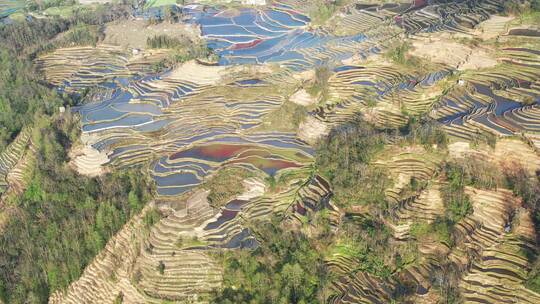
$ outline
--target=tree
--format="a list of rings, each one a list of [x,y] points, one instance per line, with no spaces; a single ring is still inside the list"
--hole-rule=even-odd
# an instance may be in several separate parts
[[[159,261],[158,268],[159,273],[162,275],[164,274],[165,268],[165,263],[164,265],[163,261]]]

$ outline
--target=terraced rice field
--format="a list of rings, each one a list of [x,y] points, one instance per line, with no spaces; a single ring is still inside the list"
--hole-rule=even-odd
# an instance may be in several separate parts
[[[1,19],[10,15],[25,7],[26,4],[25,1],[17,0],[1,0],[0,3],[0,19]]]
[[[408,121],[404,114],[420,115],[431,109],[441,91],[436,85],[439,81],[452,74],[452,70],[446,67],[441,66],[439,70],[424,74],[402,72],[392,67],[379,65],[361,66],[344,65],[334,69],[335,74],[330,79],[330,92],[331,98],[312,113],[316,118],[330,125],[336,125],[350,120],[356,113],[371,110],[371,121],[377,125],[390,128],[404,125]]]
[[[520,49],[507,48],[502,50],[501,59],[505,65],[479,73],[473,73],[464,77],[464,85],[456,88],[441,100],[433,109],[432,116],[444,124],[449,133],[456,137],[468,140],[479,134],[486,132],[498,136],[510,136],[518,134],[535,134],[534,112],[537,104],[540,100],[540,95],[538,83],[538,78],[540,74],[540,65],[536,64],[540,57],[538,51],[524,48]]]
[[[109,301],[122,292],[126,301],[157,303],[161,300],[203,302],[209,291],[221,285],[221,269],[211,257],[212,252],[224,249],[251,249],[259,244],[245,223],[263,221],[272,213],[293,224],[303,224],[311,213],[326,209],[336,227],[341,219],[340,211],[330,202],[331,186],[323,177],[310,175],[314,149],[292,132],[268,130],[265,119],[281,108],[298,87],[298,74],[322,65],[330,65],[329,98],[324,104],[314,104],[308,119],[324,126],[335,126],[350,120],[360,113],[380,127],[393,129],[406,125],[410,115],[428,114],[456,139],[470,141],[484,132],[500,136],[524,135],[534,142],[539,142],[540,52],[532,48],[503,48],[496,59],[503,64],[494,68],[462,74],[460,83],[444,91],[441,83],[459,72],[453,67],[437,64],[424,73],[367,61],[404,36],[441,31],[466,32],[502,9],[503,1],[489,0],[476,3],[466,2],[425,5],[424,1],[376,6],[359,4],[350,5],[338,20],[336,28],[310,28],[310,21],[302,7],[305,1],[276,1],[264,8],[224,9],[191,5],[182,8],[185,21],[200,26],[202,36],[219,56],[219,65],[211,66],[191,61],[165,73],[151,73],[151,65],[165,55],[159,51],[138,56],[115,46],[61,49],[39,58],[36,63],[49,82],[66,91],[75,92],[98,85],[108,93],[76,109],[81,118],[86,147],[73,161],[81,172],[99,172],[100,167],[119,168],[147,164],[157,186],[156,203],[167,215],[141,236],[143,230],[140,217],[127,225],[68,291],[55,297],[52,303],[77,303],[81,301]],[[487,191],[468,189],[474,198],[475,212],[458,224],[464,236],[454,252],[444,252],[457,267],[467,269],[460,286],[468,301],[507,300],[496,296],[498,291],[510,295],[506,282],[515,288],[513,295],[532,304],[538,295],[529,293],[522,286],[524,275],[500,270],[512,263],[527,264],[518,249],[531,243],[525,237],[530,229],[525,210],[518,213],[525,219],[502,238],[492,231],[504,230],[507,208],[518,208],[519,204],[508,190]],[[425,150],[397,151],[374,163],[390,171],[395,185],[386,191],[387,200],[397,206],[388,222],[394,238],[400,240],[410,239],[411,224],[416,221],[433,222],[442,209],[438,166],[444,156],[431,154]],[[326,263],[339,279],[334,284],[330,303],[389,303],[396,279],[380,279],[357,269],[358,264],[342,247]],[[209,206],[207,192],[196,187],[225,167],[239,167],[249,170],[255,177],[247,180],[245,192],[218,209]],[[420,249],[427,257],[397,273],[418,286],[415,295],[419,302],[431,296],[430,272],[440,266],[431,243],[425,242]],[[265,179],[286,180],[285,185],[274,192],[264,191]],[[428,185],[414,194],[403,192],[413,178]],[[262,65],[271,71],[254,76],[241,69],[249,65]],[[128,251],[129,258],[116,266],[115,256],[122,251]],[[481,298],[468,294],[481,285]],[[263,192],[251,193],[250,188],[263,188]],[[115,273],[116,281],[106,280]],[[473,253],[481,258],[469,259]],[[163,274],[157,270],[164,264]]]
[[[15,184],[19,182],[22,178],[22,169],[23,163],[22,161],[29,147],[30,141],[30,130],[25,128],[17,137],[0,155],[0,197],[11,187],[17,188]]]
[[[467,188],[466,190],[472,201],[474,212],[458,223],[452,237],[456,243],[452,250],[428,240],[419,240],[418,250],[422,253],[422,258],[387,278],[376,277],[358,269],[360,262],[350,252],[346,244],[338,245],[333,253],[327,257],[326,263],[329,268],[338,278],[333,284],[334,295],[329,298],[329,303],[386,303],[393,299],[396,286],[405,282],[414,286],[414,301],[420,303],[433,303],[438,297],[434,289],[433,273],[443,271],[444,260],[448,259],[451,266],[459,269],[463,274],[459,279],[460,292],[467,303],[511,303],[516,300],[521,303],[537,303],[539,295],[523,286],[526,274],[535,256],[534,245],[534,231],[529,212],[521,208],[519,199],[506,189],[486,190]],[[440,184],[435,182],[428,185],[420,194],[401,201],[393,215],[396,225],[390,223],[394,238],[401,241],[410,239],[409,229],[412,222],[431,222],[443,210],[439,190]],[[514,216],[513,222],[508,221]]]
[[[200,25],[203,37],[208,40],[209,44],[220,56],[220,64],[224,65],[235,64],[248,64],[277,63],[294,71],[300,71],[330,61],[336,61],[348,58],[360,51],[365,55],[379,52],[377,45],[380,34],[367,35],[367,33],[359,33],[347,36],[338,36],[331,34],[324,30],[308,30],[310,19],[292,6],[280,3],[274,5],[266,9],[245,9],[232,11],[207,10],[202,12],[202,6],[190,8],[184,12],[189,16],[189,21]],[[385,33],[385,39],[392,35],[397,35],[397,32]]]
[[[98,85],[108,88],[114,88],[119,85],[125,84],[130,79],[138,75],[145,75],[152,71],[151,67],[152,63],[158,62],[167,55],[167,51],[155,51],[151,50],[135,56],[131,56],[130,52],[119,46],[107,45],[100,45],[96,47],[79,47],[59,49],[52,53],[39,57],[36,61],[36,66],[39,71],[44,74],[46,80],[64,90],[71,92],[75,92]]]

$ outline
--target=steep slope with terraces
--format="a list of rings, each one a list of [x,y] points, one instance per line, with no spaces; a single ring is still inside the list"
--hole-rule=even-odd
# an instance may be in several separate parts
[[[0,128],[0,192],[0,230],[5,256],[0,256],[0,302],[24,302],[81,303],[540,303],[540,178],[540,44],[534,29],[539,19],[540,5],[537,0],[419,1],[408,0],[380,1],[267,0],[259,1],[143,1],[134,5],[126,3],[52,6],[62,14],[51,19],[38,3],[24,10],[26,23],[0,24],[0,41],[23,37],[22,50],[9,50],[35,71],[40,86],[54,97],[44,99],[44,110],[9,103],[3,108],[20,107],[35,115],[35,125],[18,121],[15,129]],[[34,236],[46,247],[38,250],[30,245]],[[58,262],[60,256],[66,256],[65,266]]]

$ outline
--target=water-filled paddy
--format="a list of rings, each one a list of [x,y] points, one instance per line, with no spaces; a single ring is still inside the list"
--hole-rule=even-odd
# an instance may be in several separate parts
[[[212,96],[207,99],[196,99],[197,94],[206,87],[195,83],[170,79],[169,73],[122,79],[121,83],[111,81],[110,89],[115,91],[112,97],[98,104],[85,105],[80,109],[83,119],[83,131],[100,133],[113,132],[118,133],[94,145],[102,149],[112,148],[111,158],[120,164],[140,155],[158,155],[152,169],[160,195],[176,195],[192,189],[205,177],[225,165],[241,166],[271,175],[279,174],[280,171],[304,166],[312,161],[313,149],[297,139],[295,135],[275,132],[245,135],[239,134],[260,125],[263,117],[280,106],[284,99],[270,98],[236,99],[232,96]],[[219,64],[226,65],[278,62],[285,70],[301,71],[328,62],[337,63],[334,72],[346,83],[371,89],[380,100],[397,92],[412,93],[419,89],[432,86],[450,74],[450,70],[442,69],[422,76],[414,75],[376,79],[362,76],[364,68],[359,66],[341,65],[339,61],[355,55],[365,56],[380,52],[382,47],[376,39],[389,39],[391,32],[375,37],[361,32],[346,36],[335,36],[325,31],[309,28],[309,18],[287,6],[276,5],[260,9],[250,8],[226,11],[194,5],[183,7],[183,14],[189,21],[200,25],[203,36],[220,57]],[[463,106],[463,102],[479,109],[486,106],[475,97],[465,94],[461,100],[445,99],[441,102],[447,107],[454,109],[441,122],[454,121],[468,114],[472,108]],[[520,106],[486,91],[484,95],[497,101],[490,108],[497,116]],[[244,79],[231,82],[229,86],[239,90],[268,85],[261,79]],[[92,71],[98,74],[117,67],[104,67],[97,65]],[[426,21],[422,26],[427,31],[438,29],[441,25],[433,25]],[[479,123],[492,124],[491,117],[478,117]],[[117,143],[133,138],[134,144],[122,146]],[[352,97],[352,102],[362,101],[363,97],[355,93]],[[337,109],[345,109],[347,104],[338,104]],[[156,138],[143,134],[154,131]],[[402,10],[402,7],[387,8]],[[414,25],[404,24],[404,28]]]
[[[176,195],[182,193],[187,188],[178,188],[179,193],[170,187],[196,184],[200,183],[201,179],[222,167],[231,165],[244,167],[253,170],[258,170],[272,176],[276,174],[281,170],[303,167],[312,161],[311,155],[303,150],[309,151],[305,145],[300,142],[287,144],[286,141],[294,137],[288,134],[266,134],[266,136],[276,138],[272,140],[259,140],[258,136],[248,137],[225,137],[212,140],[208,143],[189,148],[162,158],[154,165],[153,170],[158,190],[161,195]],[[279,147],[282,143],[287,148]]]
[[[311,19],[304,15],[287,7],[274,6],[264,9],[243,9],[235,11],[202,10],[202,7],[194,6],[184,9],[184,14],[193,22],[200,25],[202,34],[208,41],[208,45],[216,51],[220,57],[219,63],[223,65],[263,63],[268,62],[289,62],[290,67],[300,70],[308,68],[321,63],[321,59],[316,55],[329,54],[325,51],[332,49],[340,49],[331,59],[335,61],[353,56],[355,43],[360,43],[368,38],[361,34],[348,37],[336,37],[322,31],[306,29]],[[348,46],[351,50],[346,50]]]
[[[0,19],[8,16],[12,14],[25,7],[26,2],[21,0],[0,0]]]

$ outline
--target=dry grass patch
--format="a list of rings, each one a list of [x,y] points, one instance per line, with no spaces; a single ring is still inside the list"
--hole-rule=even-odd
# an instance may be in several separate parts
[[[142,49],[146,48],[147,39],[155,36],[166,35],[172,38],[195,40],[199,38],[199,30],[194,26],[181,23],[174,23],[162,22],[158,24],[149,25],[145,20],[121,20],[119,21],[111,22],[105,26],[105,38],[103,43],[108,44],[118,45],[123,47],[136,48]]]
[[[490,50],[464,44],[453,40],[450,35],[438,34],[438,37],[432,36],[415,40],[412,45],[413,47],[410,53],[415,56],[429,60],[434,63],[444,64],[460,69],[458,70],[476,69],[492,67],[498,64]]]

